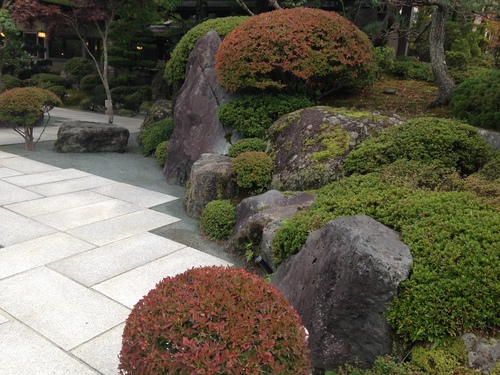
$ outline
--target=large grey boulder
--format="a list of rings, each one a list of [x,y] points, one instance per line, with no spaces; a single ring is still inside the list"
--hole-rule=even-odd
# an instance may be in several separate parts
[[[500,362],[500,340],[493,338],[487,338],[476,335],[472,333],[467,333],[461,336],[468,353],[468,363],[469,367],[474,369],[482,374],[489,374]]]
[[[76,121],[74,122],[66,122],[61,125],[58,130],[55,146],[56,151],[66,153],[117,152],[123,153],[126,148],[130,134],[128,129],[114,125]]]
[[[191,171],[190,178],[185,191],[184,205],[187,215],[194,218],[199,218],[206,205],[211,201],[219,199],[229,199],[234,198],[237,194],[237,186],[233,179],[231,170],[232,160],[230,157],[213,154],[202,154],[200,158],[193,165]]]
[[[219,106],[229,99],[229,93],[218,85],[218,77],[215,71],[215,64],[218,48],[221,42],[221,38],[214,30],[210,30],[205,36],[198,40],[189,56],[187,65],[186,78],[174,107],[174,114],[175,128],[166,151],[166,162],[162,171],[168,183],[184,186],[188,180],[192,166],[200,157],[204,153],[227,154],[230,144],[226,138],[231,138],[232,129],[224,129],[217,116],[217,110]]]
[[[333,369],[345,363],[354,363],[358,360],[364,368],[372,365],[377,356],[390,353],[392,343],[389,326],[383,315],[397,292],[398,285],[408,277],[412,258],[408,247],[399,240],[397,233],[364,214],[351,217],[344,217],[328,223],[321,229],[310,234],[304,247],[299,253],[286,260],[274,274],[272,281],[296,309],[310,334],[309,341],[312,363],[316,368]]]
[[[283,116],[274,123],[268,130],[267,134],[269,138],[270,150],[275,156],[276,171],[271,185],[272,189],[300,191],[319,188],[343,176],[341,167],[346,157],[353,148],[367,137],[383,129],[402,123],[403,119],[395,114],[374,112],[357,112],[341,108],[319,106],[302,109]]]
[[[274,263],[271,251],[271,244],[276,232],[282,224],[282,220],[291,218],[297,211],[309,208],[315,197],[315,195],[302,192],[296,192],[292,194],[283,194],[275,190],[271,190],[262,194],[244,199],[236,206],[236,221],[235,228],[230,238],[225,245],[225,250],[229,252],[244,253],[251,248],[255,255],[260,255],[269,266],[274,267]]]
[[[500,150],[500,132],[497,131],[484,129],[480,128],[476,128],[480,134],[490,145],[495,151]]]

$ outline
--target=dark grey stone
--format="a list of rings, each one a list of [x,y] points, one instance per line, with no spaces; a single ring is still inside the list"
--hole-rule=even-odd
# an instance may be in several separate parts
[[[481,337],[471,333],[467,333],[462,336],[462,339],[468,352],[468,365],[482,374],[489,374],[500,361],[500,341],[494,338],[489,338]]]
[[[76,122],[65,122],[59,128],[55,145],[56,151],[66,153],[81,153],[104,152],[124,152],[127,145],[130,134],[128,129],[114,125],[86,122],[74,121]]]
[[[200,158],[193,165],[191,172],[189,181],[185,192],[184,205],[187,215],[194,218],[199,218],[206,205],[211,201],[219,199],[229,199],[234,198],[237,194],[237,184],[233,181],[231,169],[232,161],[231,157],[213,154],[202,154]]]
[[[243,253],[247,250],[247,246],[251,245],[254,251],[255,255],[261,255],[265,262],[272,267],[274,267],[274,263],[271,251],[271,244],[277,229],[281,226],[282,220],[291,218],[294,214],[301,210],[309,208],[315,197],[315,195],[302,192],[296,192],[293,194],[284,194],[273,189],[262,194],[244,199],[236,208],[236,224],[233,232],[225,247],[226,251],[233,252]]]
[[[168,183],[184,186],[187,182],[193,165],[203,153],[227,154],[230,144],[227,140],[231,138],[232,129],[224,129],[217,116],[217,110],[219,106],[229,99],[229,93],[218,85],[218,77],[215,71],[216,56],[221,40],[219,36],[214,30],[210,30],[205,36],[198,40],[188,58],[186,78],[174,107],[174,114],[175,128],[166,151],[166,161],[164,166],[163,173]]]
[[[399,240],[397,233],[364,214],[351,217],[344,217],[328,223],[321,229],[310,234],[304,247],[299,253],[289,258],[279,267],[272,279],[272,283],[276,285],[301,316],[304,326],[308,329],[312,363],[316,368],[333,369],[345,363],[359,362],[361,366],[368,367],[372,365],[376,357],[390,352],[392,343],[390,328],[383,315],[397,292],[398,285],[408,277],[412,260],[408,246]]]

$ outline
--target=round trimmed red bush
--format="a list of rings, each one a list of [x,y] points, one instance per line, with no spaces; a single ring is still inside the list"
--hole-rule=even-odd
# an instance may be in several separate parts
[[[222,86],[232,91],[247,88],[265,89],[270,88],[283,89],[307,93],[314,96],[321,96],[333,91],[352,85],[366,85],[370,73],[375,67],[375,62],[373,48],[367,36],[348,20],[336,13],[310,8],[292,8],[263,13],[250,18],[239,25],[226,36],[219,48],[216,64],[216,69]]]
[[[296,313],[276,287],[268,283],[260,277],[239,269],[214,266],[192,269],[173,277],[167,277],[137,303],[127,320],[123,335],[122,348],[120,355],[120,374],[141,375],[172,374],[308,374],[310,365],[305,332]]]

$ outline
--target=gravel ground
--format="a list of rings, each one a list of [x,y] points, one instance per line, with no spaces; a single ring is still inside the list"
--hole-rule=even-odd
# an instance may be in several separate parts
[[[0,146],[0,150],[62,168],[73,168],[110,179],[178,197],[178,200],[154,207],[153,209],[179,218],[182,221],[151,231],[154,233],[226,260],[240,266],[244,266],[244,261],[224,251],[221,245],[208,240],[199,232],[197,220],[187,217],[182,204],[184,192],[184,188],[167,184],[155,159],[151,157],[143,157],[137,141],[137,134],[131,134],[127,148],[125,153],[59,153],[54,150],[54,141],[39,142],[35,146],[33,151],[27,151],[22,144]]]

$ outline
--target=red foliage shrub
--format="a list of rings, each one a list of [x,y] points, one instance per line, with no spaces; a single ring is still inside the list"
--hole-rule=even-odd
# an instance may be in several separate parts
[[[232,91],[247,88],[273,88],[304,92],[320,96],[349,85],[355,81],[359,84],[365,84],[371,70],[375,68],[373,48],[367,36],[348,20],[334,12],[329,12],[318,9],[306,8],[293,8],[264,13],[250,18],[239,25],[223,40],[218,52],[216,66],[221,85]]]
[[[142,374],[146,375],[163,374],[308,374],[309,364],[305,333],[297,314],[277,289],[260,278],[241,269],[218,267],[205,267],[189,270],[182,274],[164,279],[140,301],[136,305],[127,320],[123,335],[119,369],[121,374]]]

